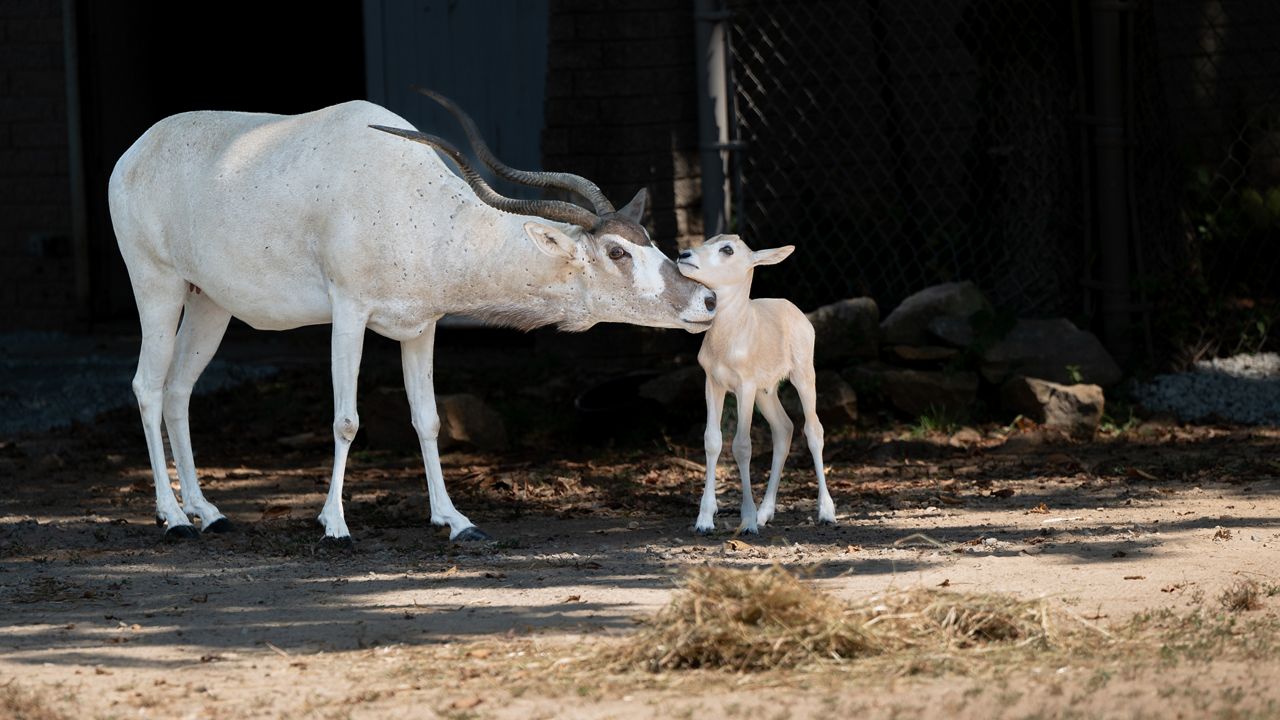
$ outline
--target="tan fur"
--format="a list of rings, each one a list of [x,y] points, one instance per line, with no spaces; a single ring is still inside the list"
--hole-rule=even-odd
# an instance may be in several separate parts
[[[706,484],[695,529],[704,533],[714,528],[715,500],[715,470],[722,444],[720,424],[724,395],[731,391],[738,400],[738,424],[732,447],[742,480],[743,495],[740,531],[755,532],[773,517],[779,478],[790,445],[793,426],[777,397],[777,387],[786,378],[797,388],[805,414],[804,433],[814,460],[819,487],[818,517],[820,522],[834,522],[834,507],[826,487],[822,459],[823,431],[815,412],[814,329],[806,317],[795,305],[784,299],[750,299],[750,288],[755,267],[782,261],[794,250],[793,246],[753,252],[735,235],[720,235],[681,255],[678,265],[683,274],[716,291],[716,317],[705,336],[698,358],[706,374],[707,425],[704,439],[707,456]],[[767,492],[758,511],[754,505],[748,472],[751,455],[750,424],[754,406],[758,406],[770,424],[773,443],[773,459]]]

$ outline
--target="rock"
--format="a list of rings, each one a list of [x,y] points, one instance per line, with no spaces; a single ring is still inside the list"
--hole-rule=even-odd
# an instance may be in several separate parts
[[[940,364],[955,357],[959,354],[959,350],[953,348],[927,345],[925,346],[895,345],[888,350],[892,359],[902,361],[908,364]]]
[[[943,315],[931,319],[927,326],[928,333],[949,345],[958,348],[966,348],[972,345],[975,339],[975,332],[970,318]]]
[[[664,411],[674,416],[705,417],[705,374],[701,367],[696,364],[679,368],[665,373],[643,383],[637,389],[637,394],[641,397],[658,403]]]
[[[835,371],[824,370],[817,372],[815,385],[816,391],[816,412],[825,429],[848,425],[856,421],[858,416],[857,396],[852,386]],[[794,388],[786,384],[780,393],[784,407],[795,424],[797,434],[803,426],[803,409]]]
[[[928,331],[929,323],[936,318],[945,316],[966,318],[989,306],[987,300],[972,282],[957,282],[929,287],[906,298],[880,325],[882,343],[896,345],[928,345],[931,341]]]
[[[983,353],[980,371],[985,379],[997,385],[1014,375],[1022,375],[1064,384],[1079,382],[1108,386],[1118,382],[1122,376],[1121,370],[1096,337],[1090,332],[1079,330],[1067,319],[1020,319],[1006,336]]]
[[[876,388],[879,395],[885,398],[897,409],[912,417],[933,413],[944,413],[952,417],[963,417],[968,415],[976,398],[978,387],[978,375],[972,372],[952,372],[905,369],[866,365],[854,368],[851,380],[859,387]]]
[[[879,322],[879,308],[871,298],[851,298],[820,307],[806,315],[815,328],[815,365],[819,367],[830,367],[844,364],[855,358],[874,358],[878,350]]]
[[[441,449],[459,443],[466,443],[482,450],[503,450],[507,445],[508,440],[503,417],[477,396],[469,394],[437,395],[437,407],[441,422],[439,445]]]
[[[1092,435],[1100,423],[1105,403],[1103,391],[1098,385],[1088,384],[1064,385],[1040,379],[1016,375],[1001,386],[1002,405],[1007,412],[1025,416],[1048,428],[1060,429],[1076,435]]]
[[[504,419],[480,398],[469,394],[438,395],[436,399],[441,425],[437,439],[438,449],[445,450],[464,443],[483,450],[502,450],[508,445]],[[409,451],[421,448],[416,431],[412,425],[409,404],[403,388],[378,387],[361,399],[359,434],[364,437],[370,448]],[[301,447],[320,441],[321,437],[313,432],[278,440],[283,444],[293,447]]]

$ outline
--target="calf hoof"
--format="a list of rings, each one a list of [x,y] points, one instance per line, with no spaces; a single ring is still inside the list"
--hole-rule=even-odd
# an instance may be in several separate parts
[[[708,527],[704,528],[695,526],[694,533],[701,536],[707,536],[712,535],[715,531],[715,527]]]
[[[229,520],[225,517],[221,517],[206,526],[202,526],[201,533],[209,533],[220,534],[229,532],[234,529]]]
[[[462,543],[487,542],[492,541],[492,537],[474,525],[464,529],[451,538],[451,542]]]
[[[155,523],[157,527],[161,527],[165,526],[166,522],[164,518],[159,515],[155,515]]]
[[[821,526],[836,526],[838,523],[836,519],[832,518],[831,519],[819,518],[817,524]]]
[[[342,537],[325,536],[318,543],[321,549],[336,551],[352,551],[354,548],[354,541],[350,535]]]
[[[200,534],[194,526],[190,525],[177,525],[167,529],[164,536],[166,540],[177,541],[195,539],[199,538]]]
[[[738,528],[737,534],[742,535],[759,535],[759,531],[758,527],[744,527],[746,526]]]

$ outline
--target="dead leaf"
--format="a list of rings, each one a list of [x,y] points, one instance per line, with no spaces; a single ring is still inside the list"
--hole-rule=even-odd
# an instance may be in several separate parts
[[[734,538],[730,538],[724,545],[725,550],[730,551],[744,551],[752,549],[753,546],[741,540]]]
[[[1140,468],[1130,466],[1125,469],[1126,476],[1133,478],[1141,478],[1150,481],[1158,481],[1158,478],[1150,473]]]
[[[487,648],[477,648],[467,652],[466,656],[477,659],[484,659],[488,657],[492,654],[492,650]]]
[[[849,554],[859,552],[863,549],[861,545],[848,545],[845,549],[845,554]]]
[[[446,576],[450,576],[457,575],[459,572],[458,566],[455,565],[448,568],[441,573]]]
[[[204,594],[192,596],[190,600],[194,603],[206,603],[208,599],[208,594],[204,592]]]
[[[1161,588],[1161,592],[1167,593],[1171,593],[1180,590],[1185,587],[1185,583],[1176,583]]]
[[[1122,558],[1127,556],[1127,553],[1121,550],[1117,550],[1110,556],[1113,558]]]
[[[272,520],[287,517],[291,514],[292,510],[291,506],[284,504],[274,504],[266,507],[262,513],[262,520]]]
[[[1213,537],[1213,541],[1226,540],[1230,540],[1232,537],[1232,531],[1227,528],[1218,527]]]
[[[1042,502],[1036,506],[1028,510],[1027,513],[1032,514],[1048,514],[1050,510],[1046,503]]]
[[[1017,493],[1013,488],[1000,488],[989,493],[990,496],[1001,498],[1006,498],[1011,497]]]
[[[945,579],[936,586],[940,587],[949,587],[951,584],[949,579]]]
[[[469,698],[455,700],[449,704],[450,709],[464,710],[468,710],[476,707],[482,703],[483,699],[477,695]]]
[[[562,602],[565,603],[572,603],[581,602],[581,596],[574,594],[566,597]]]
[[[1142,575],[1130,575],[1128,576],[1124,576],[1123,580],[1142,580],[1147,579]]]
[[[222,660],[223,658],[221,656],[214,654],[208,654],[200,656],[199,660],[202,663],[208,663]]]
[[[945,495],[940,493],[936,496],[940,502],[946,505],[957,506],[964,504],[964,500],[958,496],[952,495]]]
[[[483,575],[483,577],[491,579],[504,579],[508,576],[504,573],[495,571],[486,571]]]

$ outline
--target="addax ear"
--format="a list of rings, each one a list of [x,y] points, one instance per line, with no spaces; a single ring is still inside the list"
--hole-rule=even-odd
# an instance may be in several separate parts
[[[618,213],[638,224],[641,224],[648,200],[648,193],[646,188],[642,188],[627,205],[620,209]]]
[[[531,221],[524,224],[524,230],[537,248],[549,256],[566,260],[573,260],[576,256],[576,244],[575,240],[558,229],[539,223]]]
[[[776,264],[784,260],[794,252],[795,246],[789,245],[777,248],[761,250],[753,252],[753,266],[768,265]]]

